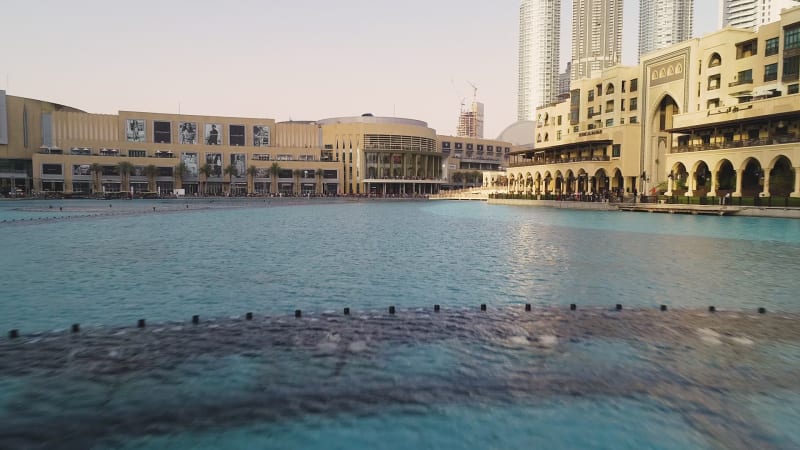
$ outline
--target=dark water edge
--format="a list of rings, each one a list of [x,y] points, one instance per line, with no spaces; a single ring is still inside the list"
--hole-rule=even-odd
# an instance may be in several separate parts
[[[753,398],[800,390],[800,315],[769,312],[678,310],[672,311],[541,308],[526,313],[522,308],[432,310],[402,309],[392,316],[383,311],[354,311],[350,317],[338,313],[306,314],[300,319],[287,316],[202,320],[196,326],[189,323],[148,324],[146,328],[122,327],[40,333],[0,342],[0,448],[69,448],[114,447],[139,438],[211,432],[267,424],[286,426],[310,419],[369,418],[390,412],[393,417],[426,417],[444,408],[545,407],[555,403],[601,402],[625,408],[629,402],[644,402],[667,416],[678,416],[712,448],[792,448],[796,443],[752,410]],[[633,436],[651,424],[633,420],[617,425]]]

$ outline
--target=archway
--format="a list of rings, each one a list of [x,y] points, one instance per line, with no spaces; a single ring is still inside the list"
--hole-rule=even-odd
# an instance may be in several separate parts
[[[564,187],[564,180],[563,176],[561,172],[557,170],[555,173],[554,190],[554,191],[556,195],[560,195],[565,191]]]
[[[769,176],[769,192],[771,196],[786,197],[793,191],[795,174],[790,161],[787,157],[781,155],[774,160]]]
[[[741,195],[745,197],[751,197],[758,196],[763,190],[763,171],[760,163],[761,162],[754,158],[748,158],[745,163],[744,168],[742,171],[741,188]]]
[[[736,173],[732,164],[728,159],[724,159],[718,163],[717,176],[717,181],[716,186],[712,186],[712,190],[716,188],[716,194],[718,197],[722,197],[729,193],[735,192],[736,188]]]
[[[669,95],[665,95],[659,104],[658,109],[656,112],[656,118],[658,121],[658,130],[663,132],[673,127],[673,116],[680,113],[679,108],[673,97]]]
[[[596,189],[593,190],[593,192],[601,194],[605,193],[608,189],[609,180],[606,173],[604,169],[600,168],[595,173],[594,177],[596,181]]]
[[[672,177],[672,195],[683,195],[687,191],[688,177],[688,173],[683,163],[677,162],[673,167],[668,177]]]
[[[694,172],[694,176],[693,195],[698,196],[706,196],[712,188],[711,185],[711,173],[707,165],[704,161],[700,161],[695,165]]]
[[[623,191],[624,183],[624,178],[622,174],[620,169],[614,169],[614,175],[611,182],[611,189],[618,195],[622,195]]]

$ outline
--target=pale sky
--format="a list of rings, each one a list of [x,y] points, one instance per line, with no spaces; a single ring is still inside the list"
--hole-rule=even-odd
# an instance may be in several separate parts
[[[485,137],[493,138],[516,119],[517,74],[518,0],[356,0],[320,1],[298,0],[157,1],[115,2],[104,0],[12,0],[0,8],[0,87],[12,95],[54,101],[95,113],[115,114],[119,109],[192,114],[275,118],[279,120],[310,120],[367,113],[424,120],[441,134],[455,134],[461,99],[472,100],[471,82],[478,87],[478,100],[485,104]],[[623,63],[635,65],[638,48],[638,0],[625,0]],[[717,0],[695,0],[695,35],[705,34],[717,28]],[[569,26],[571,1],[562,0],[562,70],[569,54]]]

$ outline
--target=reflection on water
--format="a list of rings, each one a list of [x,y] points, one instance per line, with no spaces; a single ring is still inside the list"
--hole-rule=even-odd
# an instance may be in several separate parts
[[[6,393],[0,400],[0,448],[17,448],[60,445],[84,448],[127,444],[147,447],[203,440],[203,434],[233,430],[246,436],[254,429],[271,428],[279,447],[314,443],[320,432],[328,439],[345,438],[351,421],[385,422],[415,435],[420,433],[435,442],[457,439],[430,425],[451,426],[455,418],[469,416],[476,440],[488,439],[494,429],[504,430],[503,448],[521,448],[537,435],[541,442],[557,443],[547,425],[562,427],[565,434],[581,419],[594,418],[584,431],[598,433],[587,441],[575,437],[563,439],[564,449],[602,437],[592,448],[641,448],[670,426],[662,448],[789,448],[798,444],[787,424],[763,415],[782,393],[800,389],[800,329],[797,314],[726,312],[581,309],[577,310],[506,308],[488,310],[400,311],[395,315],[357,311],[351,316],[306,314],[302,320],[284,316],[204,321],[199,324],[162,323],[144,328],[96,328],[73,334],[65,332],[34,334],[0,343],[0,379]],[[543,420],[514,431],[506,421],[513,412]],[[380,445],[384,436],[367,432],[357,442],[364,447]],[[800,403],[790,397],[783,403],[784,414],[798,414]],[[602,423],[616,427],[613,433],[596,428]]]
[[[493,207],[478,203],[388,202],[301,202],[273,201],[109,201],[0,202],[0,333],[0,448],[319,448],[798,448],[798,438],[800,350],[797,263],[800,259],[800,221],[564,211],[535,208]],[[254,310],[256,321],[226,317]],[[184,321],[196,313],[204,319],[196,327]],[[129,328],[141,317],[149,320],[146,329]],[[73,322],[83,325],[78,335],[65,331]],[[11,328],[20,328],[21,339],[6,339]],[[621,312],[598,309],[618,303],[626,308]],[[297,308],[305,311],[301,320],[288,315]],[[383,313],[388,305],[397,305],[396,316]],[[352,309],[351,317],[338,315],[344,306]],[[479,303],[489,304],[488,313],[475,310]],[[442,304],[441,314],[429,311],[432,304]],[[524,312],[521,303],[533,303],[533,312]],[[716,305],[720,313],[706,313],[708,305]]]

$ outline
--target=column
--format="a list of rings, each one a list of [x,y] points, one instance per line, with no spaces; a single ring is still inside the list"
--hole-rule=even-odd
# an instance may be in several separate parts
[[[735,191],[732,195],[732,197],[741,197],[742,179],[741,174],[737,172],[739,171],[734,170],[734,174],[736,177],[736,189]]]
[[[594,177],[587,177],[587,194],[592,195],[593,193],[593,185],[594,185],[593,181]]]
[[[800,197],[800,167],[794,167],[794,190],[790,194],[791,197]]]
[[[667,177],[668,184],[668,188],[666,192],[665,191],[665,196],[672,196],[673,194],[673,189],[674,177],[672,173]]]
[[[689,197],[693,196],[693,190],[695,189],[696,183],[696,177],[695,173],[690,171],[691,172],[687,172],[687,190],[685,196]]]
[[[772,169],[773,168],[762,168],[763,174],[763,189],[761,193],[760,192],[760,197],[770,197],[769,185],[770,179],[770,173]]]
[[[717,171],[712,170],[711,173],[710,191],[707,193],[707,197],[712,197],[716,196],[717,184]]]

